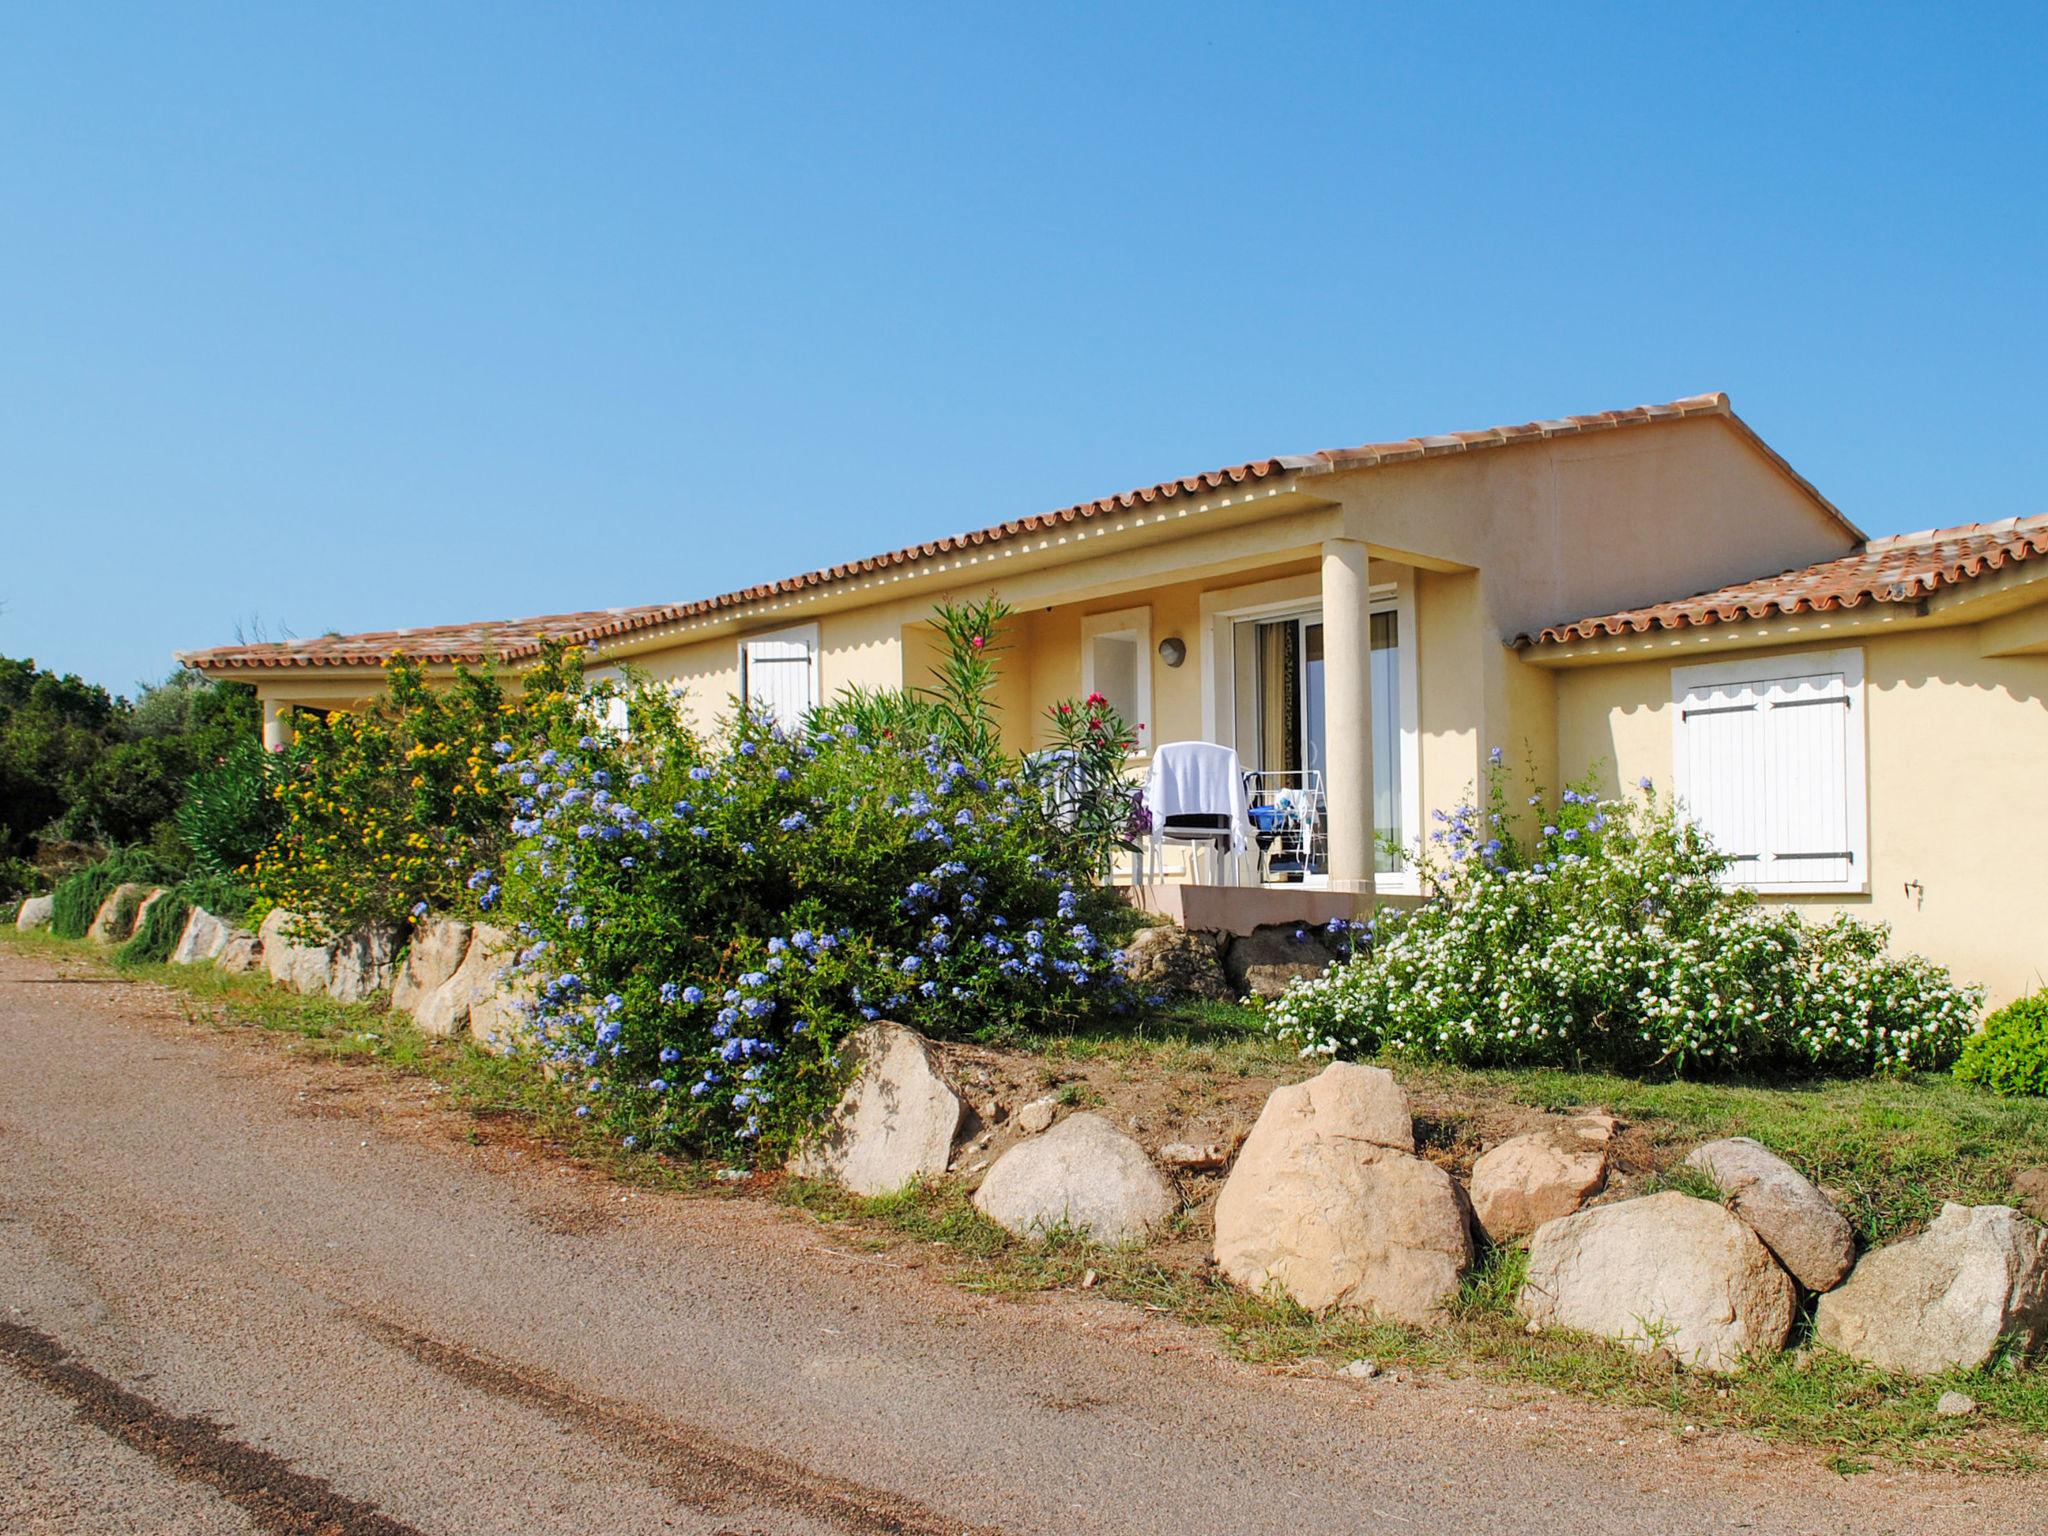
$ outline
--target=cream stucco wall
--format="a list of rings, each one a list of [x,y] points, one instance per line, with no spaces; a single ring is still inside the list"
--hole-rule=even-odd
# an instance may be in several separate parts
[[[1891,923],[1896,946],[1936,958],[1988,990],[1993,1005],[2048,984],[2048,747],[2048,655],[1987,656],[1982,625],[1959,625],[1899,633],[1837,636],[1813,645],[1742,650],[1743,659],[1818,649],[1861,648],[1865,669],[1869,894],[1786,898],[1798,904]],[[1647,775],[1667,790],[1674,779],[1671,660],[1580,667],[1557,673],[1559,752],[1567,776],[1597,763],[1609,792]],[[1721,659],[1714,655],[1686,654],[1682,664]]]

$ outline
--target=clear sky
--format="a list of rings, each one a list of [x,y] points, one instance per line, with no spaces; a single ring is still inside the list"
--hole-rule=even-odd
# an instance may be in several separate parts
[[[2048,511],[2048,7],[1655,5],[1536,7],[931,6],[351,4],[9,5],[0,22],[0,649],[125,689],[238,628],[302,635],[687,598],[1256,456],[1724,391],[1772,444],[1873,534]]]

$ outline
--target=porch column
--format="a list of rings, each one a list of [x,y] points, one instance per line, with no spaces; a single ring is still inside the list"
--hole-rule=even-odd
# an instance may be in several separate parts
[[[1369,903],[1374,891],[1374,867],[1370,581],[1367,547],[1363,541],[1339,538],[1323,543],[1321,569],[1326,729],[1326,795],[1329,887],[1363,894]]]
[[[258,690],[258,705],[261,718],[263,747],[270,752],[282,751],[290,745],[294,736],[290,705],[278,696]]]

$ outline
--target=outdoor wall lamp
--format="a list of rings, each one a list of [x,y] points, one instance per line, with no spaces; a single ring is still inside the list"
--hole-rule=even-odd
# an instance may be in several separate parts
[[[1178,668],[1185,660],[1187,649],[1184,641],[1177,637],[1168,637],[1160,642],[1157,648],[1160,657],[1168,668]]]

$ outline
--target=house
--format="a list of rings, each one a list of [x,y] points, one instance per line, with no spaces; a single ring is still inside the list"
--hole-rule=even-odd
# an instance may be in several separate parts
[[[1611,790],[1647,777],[1681,795],[1765,897],[1891,921],[1899,940],[2007,997],[2042,984],[2048,938],[2048,517],[1871,541],[1714,394],[1660,405],[1251,462],[702,600],[541,618],[218,648],[183,657],[206,675],[256,683],[272,741],[282,741],[292,710],[333,708],[373,693],[382,660],[401,649],[440,671],[494,657],[514,667],[550,636],[582,643],[596,672],[631,666],[677,683],[704,724],[741,692],[789,719],[843,688],[921,682],[935,653],[934,602],[995,592],[1016,608],[998,697],[1010,745],[1028,748],[1052,699],[1099,690],[1152,742],[1217,741],[1274,783],[1319,774],[1322,798],[1307,878],[1261,888],[1188,883],[1184,865],[1139,898],[1198,927],[1332,915],[1418,894],[1412,858],[1432,810],[1464,799],[1497,745],[1553,787],[1594,767]]]

